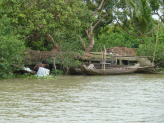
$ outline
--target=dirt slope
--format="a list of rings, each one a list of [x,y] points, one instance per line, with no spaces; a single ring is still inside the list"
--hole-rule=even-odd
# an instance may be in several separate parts
[[[111,53],[118,56],[135,56],[136,54],[135,53],[136,49],[124,47],[111,47],[113,48],[108,48],[107,51],[107,53]]]

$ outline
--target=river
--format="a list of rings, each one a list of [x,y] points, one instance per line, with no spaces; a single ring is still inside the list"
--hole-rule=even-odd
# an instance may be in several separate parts
[[[20,79],[4,80],[0,80],[0,123],[138,123],[142,122],[151,123],[164,123],[164,74],[130,74],[128,75],[97,76],[60,76],[55,80],[40,80]]]

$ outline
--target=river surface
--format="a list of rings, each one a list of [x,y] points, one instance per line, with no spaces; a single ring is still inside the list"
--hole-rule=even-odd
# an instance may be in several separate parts
[[[54,80],[40,80],[20,79],[4,80],[0,80],[0,123],[141,123],[164,123],[164,74],[132,74],[128,75],[123,75],[101,76],[58,76],[58,79]]]

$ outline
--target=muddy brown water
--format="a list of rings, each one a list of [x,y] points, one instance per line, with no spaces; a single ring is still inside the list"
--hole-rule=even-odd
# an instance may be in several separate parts
[[[15,79],[9,80],[0,80],[0,123],[138,123],[142,122],[151,123],[164,123],[164,74],[131,74],[129,75],[96,76],[58,76],[58,80],[38,80]]]

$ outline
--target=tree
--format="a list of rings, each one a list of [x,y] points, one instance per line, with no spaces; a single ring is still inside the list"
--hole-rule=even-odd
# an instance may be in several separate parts
[[[17,0],[19,1],[11,0],[7,0],[2,2],[4,8],[8,10],[10,7],[12,11],[8,11],[8,16],[13,19],[13,24],[17,25],[21,25],[23,27],[19,30],[19,34],[20,32],[22,36],[22,39],[31,39],[31,37],[38,37],[40,38],[42,36],[44,40],[48,40],[51,42],[52,46],[52,50],[59,50],[61,46],[58,45],[61,44],[62,40],[61,36],[66,35],[69,33],[70,35],[75,34],[80,32],[81,28],[86,27],[88,26],[85,22],[86,19],[90,18],[89,13],[88,11],[86,14],[87,8],[87,6],[80,0],[59,0],[29,0]],[[40,40],[36,41],[37,42]]]
[[[42,0],[4,0],[0,2],[0,19],[1,23],[0,27],[0,48],[2,52],[0,53],[1,59],[0,67],[2,71],[1,71],[0,75],[7,76],[14,71],[10,70],[12,70],[11,64],[20,63],[22,59],[22,54],[24,50],[24,40],[30,39],[30,38],[35,36],[42,37],[47,40],[47,39],[51,42],[52,46],[52,50],[58,50],[60,49],[65,50],[62,48],[62,44],[69,46],[73,46],[73,44],[77,44],[78,40],[75,39],[71,40],[70,36],[74,37],[81,32],[82,28],[89,26],[85,22],[85,20],[89,20],[91,14],[87,10],[87,6],[80,0],[59,0],[61,1],[55,0],[46,0],[48,1]],[[34,39],[34,43],[35,41],[38,46],[40,40],[36,41]],[[75,51],[80,48],[74,48],[70,47]],[[28,42],[28,43],[30,47],[30,42]],[[26,40],[25,43],[27,46]],[[33,42],[33,40],[30,41]]]
[[[94,36],[94,32],[93,32],[94,30],[98,25],[101,22],[107,20],[104,18],[108,17],[109,14],[111,14],[112,8],[112,6],[111,1],[107,0],[91,0],[93,1],[88,0],[84,0],[89,7],[92,12],[92,16],[94,19],[94,20],[90,22],[90,27],[87,29],[85,29],[85,32],[87,36],[88,40],[88,44],[87,48],[81,36],[79,34],[79,38],[84,50],[86,53],[91,51],[95,43]],[[108,21],[108,23],[109,25],[109,22],[112,22],[110,21]],[[107,19],[109,20],[109,18]]]
[[[117,24],[111,24],[107,26],[106,27],[101,29],[98,40],[95,40],[95,45],[93,49],[91,50],[96,51],[101,51],[101,49],[105,44],[105,47],[109,48],[112,47],[125,46],[129,48],[138,48],[138,46],[140,43],[139,39],[136,37],[132,35],[130,35],[126,32],[116,23]],[[129,29],[128,31],[133,33],[135,32],[132,27],[132,29]]]
[[[130,34],[135,36],[139,38],[141,42],[142,44],[143,42],[142,38],[146,38],[148,37],[148,33],[152,27],[152,11],[151,7],[149,3],[149,1],[145,0],[125,0],[122,5],[117,8],[120,8],[115,11],[117,16],[117,23],[126,31]],[[129,26],[130,25],[136,30],[137,34],[133,34],[128,32],[127,30]],[[122,22],[122,24],[119,23]]]
[[[0,5],[0,39],[0,78],[9,78],[13,77],[14,73],[13,75],[14,69],[11,65],[17,63],[17,64],[20,63],[21,65],[23,56],[23,51],[25,47],[23,41],[19,40],[19,35],[15,35],[16,32],[17,34],[17,28],[19,28],[19,26],[12,26],[12,20],[8,17],[7,12],[8,11],[13,11],[11,10],[5,10],[2,5],[0,2]]]

